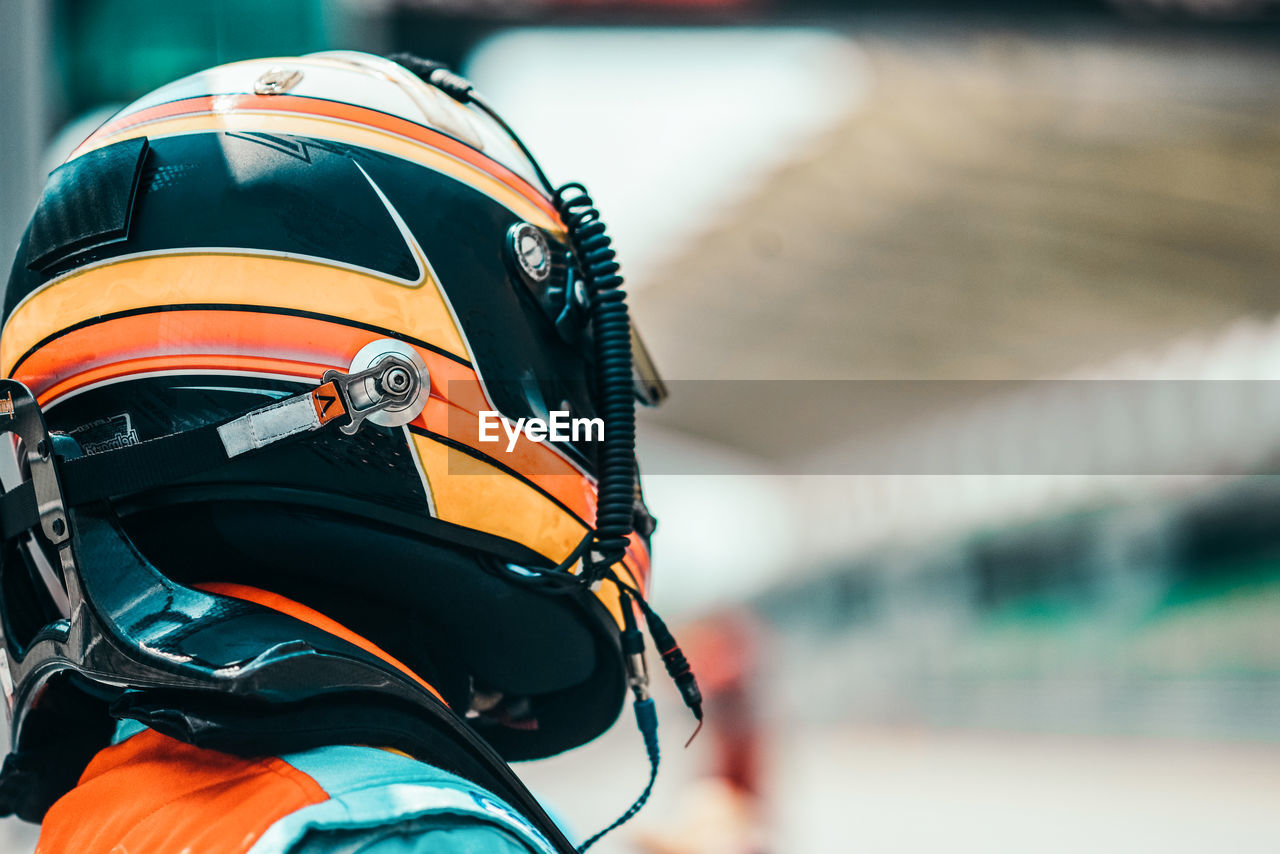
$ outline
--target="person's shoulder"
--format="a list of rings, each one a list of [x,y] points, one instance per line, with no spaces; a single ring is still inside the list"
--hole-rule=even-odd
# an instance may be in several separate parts
[[[333,746],[282,756],[283,761],[310,777],[328,794],[328,798],[292,813],[269,827],[251,850],[251,854],[414,854],[460,852],[483,854],[553,854],[554,849],[524,816],[480,786],[443,770],[401,754],[369,747]]]
[[[99,752],[76,787],[49,810],[41,834],[40,849],[48,854],[117,850],[144,853],[174,851],[173,840],[183,840],[185,849],[243,854],[418,854],[422,852],[484,854],[555,854],[555,849],[529,820],[493,793],[465,779],[405,755],[369,747],[335,746],[271,757],[240,757],[195,747],[129,722],[121,725],[116,744]]]
[[[525,839],[521,839],[496,826],[469,822],[452,822],[437,817],[432,819],[395,821],[381,827],[352,830],[329,830],[310,833],[281,854],[451,854],[538,854],[539,849],[530,846]]]

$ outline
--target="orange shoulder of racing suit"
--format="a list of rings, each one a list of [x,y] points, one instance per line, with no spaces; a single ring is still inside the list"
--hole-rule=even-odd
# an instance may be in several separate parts
[[[265,830],[281,818],[304,807],[327,800],[328,794],[316,781],[279,758],[246,759],[193,747],[150,730],[100,752],[87,768],[78,786],[52,807],[43,824],[38,851],[42,854],[124,851],[134,854],[173,852],[197,854],[246,851]]]
[[[36,854],[327,854],[356,851],[378,854],[450,854],[554,854],[554,849],[530,822],[491,793],[463,779],[405,755],[370,747],[332,746],[269,758],[242,758],[191,746],[129,722],[122,727],[136,733],[97,754],[75,789],[56,802],[45,818]]]
[[[433,851],[555,854],[553,848],[528,820],[484,788],[405,755],[370,747],[335,745],[277,757],[243,758],[189,745],[127,721],[121,731],[130,736],[97,753],[75,788],[52,806],[43,823],[37,854],[275,854],[297,851],[326,852],[325,834],[346,839],[341,849],[349,851],[352,831],[369,835],[369,846],[358,849],[390,854],[422,850],[420,843],[434,833]],[[250,587],[228,584],[203,584],[201,588],[250,601],[293,616],[358,645],[402,671],[436,694],[435,689],[389,654],[324,615],[284,597]]]

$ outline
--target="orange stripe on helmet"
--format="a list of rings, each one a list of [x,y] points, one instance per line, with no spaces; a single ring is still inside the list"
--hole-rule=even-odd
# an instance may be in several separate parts
[[[522,177],[497,161],[442,133],[400,117],[367,108],[335,101],[292,95],[263,96],[244,94],[229,94],[193,97],[165,103],[122,116],[101,127],[76,148],[70,159],[96,147],[115,134],[155,121],[178,116],[235,112],[292,113],[319,116],[347,121],[390,132],[430,146],[472,165],[504,183],[558,221],[558,215],[546,196]]]
[[[228,309],[179,309],[118,317],[63,332],[31,353],[12,376],[30,387],[43,407],[53,404],[68,393],[105,381],[167,371],[237,371],[286,376],[316,382],[328,368],[347,369],[353,354],[382,334],[317,318]],[[530,481],[584,521],[595,519],[596,493],[591,480],[550,446],[520,437],[513,453],[505,454],[505,441],[498,447],[478,442],[477,413],[492,407],[474,370],[433,351],[418,347],[430,373],[431,395],[423,412],[413,424],[439,435],[445,435],[501,462]]]
[[[72,378],[89,369],[128,359],[217,353],[278,359],[291,363],[346,368],[351,354],[380,335],[355,327],[263,312],[215,310],[168,310],[126,315],[57,334],[23,360],[13,374],[42,399],[49,388]],[[294,369],[288,375],[300,375]]]
[[[144,374],[168,372],[228,371],[291,377],[314,382],[329,368],[346,369],[352,355],[381,334],[323,319],[232,309],[174,309],[113,318],[61,333],[34,351],[20,365],[13,377],[29,385],[43,406],[51,405],[69,393],[100,383]],[[430,373],[431,393],[425,409],[414,424],[437,435],[447,436],[518,473],[587,524],[595,518],[597,496],[594,483],[551,446],[520,435],[511,454],[505,451],[506,437],[498,446],[479,442],[478,412],[492,407],[474,369],[431,350],[418,347]],[[647,592],[651,557],[641,538],[632,534],[622,566],[638,590]]]
[[[167,355],[130,359],[104,364],[84,371],[50,386],[43,393],[36,395],[41,407],[47,407],[71,392],[103,382],[153,373],[174,372],[227,371],[295,377],[301,380],[313,380],[329,366],[253,356],[232,356],[217,354],[200,354],[196,355]],[[22,371],[14,377],[21,381]]]

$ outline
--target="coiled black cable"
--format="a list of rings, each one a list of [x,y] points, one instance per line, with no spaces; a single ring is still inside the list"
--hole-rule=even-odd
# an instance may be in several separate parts
[[[633,524],[636,482],[635,445],[636,438],[630,317],[616,255],[600,214],[583,184],[575,182],[563,185],[553,194],[553,203],[565,224],[588,290],[591,322],[593,327],[599,413],[606,426],[604,438],[598,449],[597,473],[598,493],[593,552],[583,566],[588,584],[600,579],[609,568],[623,559]]]

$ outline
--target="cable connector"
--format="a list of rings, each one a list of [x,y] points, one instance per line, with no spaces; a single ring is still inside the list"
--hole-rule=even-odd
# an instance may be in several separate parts
[[[404,67],[429,84],[439,89],[462,104],[471,103],[475,85],[451,70],[444,63],[425,59],[406,53],[388,55],[388,59]]]
[[[623,591],[618,601],[623,612],[624,628],[620,639],[628,683],[638,704],[650,700],[649,686],[650,682],[645,654],[645,647],[643,635],[639,629],[635,615],[632,597]]]
[[[660,761],[660,750],[656,706],[648,691],[649,681],[644,655],[644,641],[635,616],[632,596],[625,590],[620,590],[619,604],[622,610],[624,629],[620,638],[629,684],[635,697],[633,705],[636,722],[643,738],[650,765],[650,773],[647,785],[635,802],[614,822],[585,841],[578,849],[579,854],[583,854],[601,838],[627,822],[637,814],[647,801],[656,782]]]
[[[658,736],[658,722],[655,702],[651,699],[637,700],[634,704],[634,711],[638,727],[642,733],[651,767],[656,769],[660,760],[660,752]]]
[[[696,678],[688,661],[674,637],[663,621],[642,598],[640,602],[652,637],[670,677],[676,685],[685,704],[700,723],[703,718],[703,699]]]

